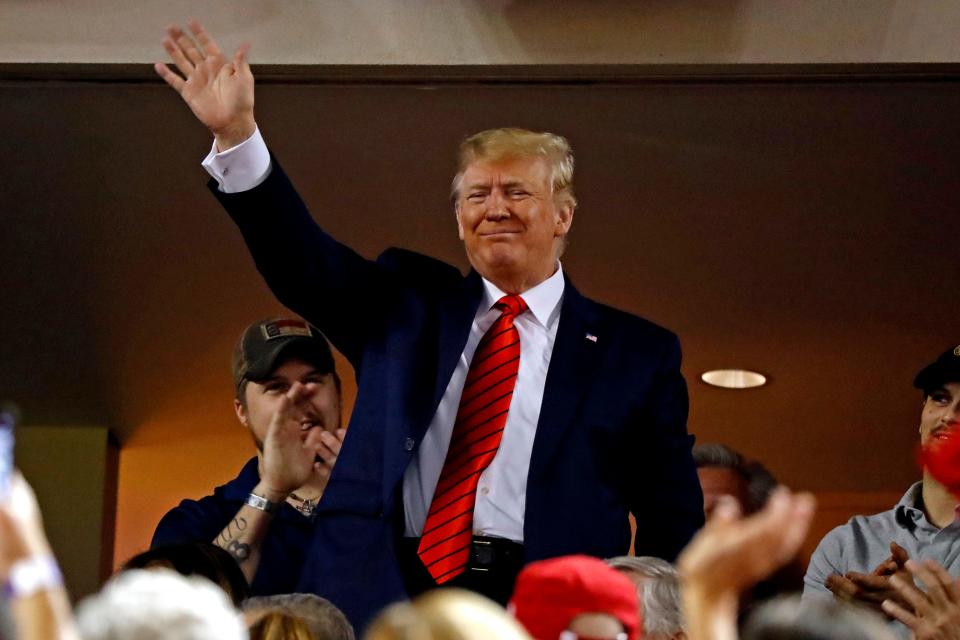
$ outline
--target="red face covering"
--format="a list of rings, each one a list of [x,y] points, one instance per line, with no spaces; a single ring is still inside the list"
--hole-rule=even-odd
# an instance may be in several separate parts
[[[922,467],[926,468],[934,479],[941,483],[956,497],[960,500],[960,430],[952,429],[943,436],[931,438],[925,447],[922,447],[919,453],[919,461]]]

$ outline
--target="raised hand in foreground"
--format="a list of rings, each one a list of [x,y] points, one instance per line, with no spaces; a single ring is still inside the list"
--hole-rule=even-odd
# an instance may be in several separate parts
[[[694,538],[678,559],[684,607],[688,617],[688,639],[693,640],[731,640],[737,637],[738,598],[741,592],[769,575],[789,561],[798,551],[807,533],[814,511],[814,498],[808,493],[794,494],[782,487],[774,491],[763,510],[743,519],[733,499],[722,500],[705,526]]]
[[[179,74],[163,63],[156,63],[154,67],[159,76],[177,91],[196,116],[215,136],[218,149],[224,151],[246,140],[257,129],[254,117],[254,79],[247,59],[248,45],[243,45],[237,49],[230,61],[226,59],[218,45],[197,20],[191,20],[188,25],[193,38],[175,25],[169,26],[163,44]]]
[[[67,595],[43,527],[41,514],[33,490],[18,471],[11,476],[9,494],[0,500],[0,581],[6,582],[19,640],[78,640],[79,636],[74,623]]]

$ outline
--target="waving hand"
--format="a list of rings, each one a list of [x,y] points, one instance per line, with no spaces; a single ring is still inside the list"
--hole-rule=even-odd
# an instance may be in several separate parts
[[[198,21],[191,20],[189,26],[192,38],[177,26],[169,26],[163,44],[179,74],[163,63],[155,63],[155,70],[170,86],[176,90],[198,119],[215,135],[218,148],[222,151],[237,145],[252,135],[256,127],[254,116],[254,79],[247,60],[248,44],[238,48],[231,59],[227,60],[217,44]]]

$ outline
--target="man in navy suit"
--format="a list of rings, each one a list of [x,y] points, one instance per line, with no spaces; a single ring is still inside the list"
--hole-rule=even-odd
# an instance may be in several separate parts
[[[703,522],[701,494],[686,432],[687,399],[677,336],[644,320],[586,299],[575,289],[558,261],[574,216],[573,157],[565,138],[551,134],[504,128],[475,134],[460,146],[460,165],[453,187],[458,229],[473,270],[465,277],[447,264],[395,249],[370,262],[330,237],[317,225],[261,137],[253,116],[253,80],[243,47],[229,61],[199,24],[191,23],[193,38],[173,27],[163,42],[180,74],[159,63],[156,69],[216,137],[204,165],[212,176],[211,189],[240,228],[258,268],[279,300],[322,330],[357,370],[358,394],[347,437],[321,503],[300,586],[337,603],[360,630],[387,603],[442,583],[472,588],[504,602],[523,563],[577,552],[605,557],[624,554],[630,546],[629,512],[637,518],[636,552],[672,560]],[[492,413],[479,426],[495,425],[479,439],[470,437],[477,411]],[[492,357],[499,380],[487,386],[479,369]]]

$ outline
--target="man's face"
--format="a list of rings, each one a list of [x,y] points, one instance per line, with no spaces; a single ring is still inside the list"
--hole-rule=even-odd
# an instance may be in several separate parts
[[[340,395],[332,373],[321,373],[315,366],[297,358],[291,358],[282,362],[272,373],[268,379],[258,382],[248,381],[245,391],[245,403],[235,401],[235,409],[240,422],[249,428],[261,452],[269,423],[278,409],[280,401],[295,382],[316,384],[316,392],[300,405],[301,413],[300,419],[304,437],[310,428],[322,428],[332,433],[341,427]]]
[[[573,207],[565,201],[559,202],[554,198],[549,165],[542,157],[521,157],[495,162],[478,161],[469,165],[464,172],[457,204],[457,218],[459,233],[472,266],[483,276],[498,285],[516,285],[525,290],[548,278],[555,270],[560,244],[572,224]]]
[[[951,429],[960,426],[960,382],[950,382],[933,391],[926,397],[921,414],[920,429],[921,445],[925,446],[931,438],[942,437]]]
[[[742,513],[747,513],[748,509],[747,486],[741,475],[732,468],[714,466],[704,466],[697,469],[704,497],[704,517],[709,518],[716,507],[721,497],[725,495],[733,498],[738,502]]]

